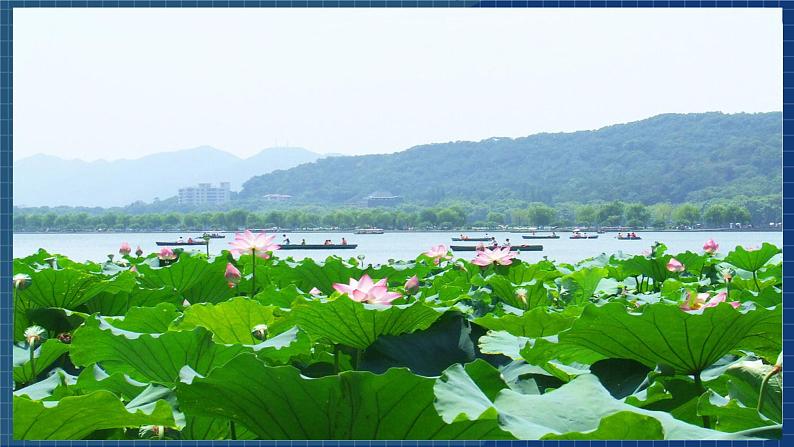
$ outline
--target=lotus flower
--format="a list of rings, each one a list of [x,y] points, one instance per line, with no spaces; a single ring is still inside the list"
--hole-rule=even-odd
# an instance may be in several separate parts
[[[268,235],[264,233],[253,234],[250,230],[246,230],[242,233],[235,234],[235,240],[229,243],[233,248],[229,251],[234,255],[251,254],[258,256],[264,259],[268,259],[272,251],[278,250],[281,247],[273,242],[276,235]]]
[[[515,290],[515,291],[516,298],[526,306],[527,304],[527,296],[528,292],[527,289],[523,288],[519,288]]]
[[[425,252],[425,255],[433,259],[434,264],[438,265],[442,259],[447,260],[453,258],[448,253],[448,249],[446,245],[443,244],[439,244],[432,247],[429,251]]]
[[[680,307],[683,310],[689,312],[696,311],[703,308],[715,307],[720,303],[725,302],[727,296],[727,292],[723,291],[714,296],[709,299],[710,295],[709,293],[696,293],[689,291],[686,300]],[[741,303],[734,301],[729,303],[729,304],[735,308],[739,307]]]
[[[143,253],[143,251],[140,246],[141,245],[138,245],[135,252],[136,256],[140,257]]]
[[[158,257],[161,260],[172,260],[176,259],[176,256],[174,252],[171,248],[165,247],[160,250]]]
[[[401,293],[389,292],[387,286],[387,279],[382,279],[375,283],[366,273],[358,280],[350,279],[348,285],[337,283],[333,284],[334,289],[341,293],[347,294],[354,301],[365,303],[390,305],[393,300],[401,297]]]
[[[228,286],[231,288],[235,287],[241,280],[241,273],[232,263],[228,263],[225,272],[225,277],[228,282]]]
[[[685,270],[685,266],[679,261],[674,258],[671,258],[668,262],[666,266],[667,270],[671,272],[677,272],[679,273],[684,271]]]
[[[719,248],[719,244],[714,241],[713,239],[709,239],[709,240],[705,242],[703,246],[703,250],[707,253],[711,254],[716,252]]]
[[[146,437],[155,437],[160,440],[164,439],[165,427],[161,425],[146,425],[139,428],[139,437],[143,438]]]
[[[485,267],[491,264],[508,265],[512,264],[512,259],[516,257],[517,253],[510,251],[509,247],[501,247],[493,250],[486,248],[478,252],[476,257],[472,262],[473,264]]]
[[[131,249],[130,245],[126,242],[122,242],[119,249],[119,253],[123,256],[126,256],[130,254],[131,250]]]
[[[322,291],[315,287],[313,287],[308,293],[314,296],[322,295],[323,293]]]
[[[13,282],[13,286],[18,290],[24,290],[32,284],[32,279],[29,275],[25,274],[17,274],[12,277]]]
[[[414,275],[406,281],[404,287],[406,291],[413,291],[419,287],[419,283],[418,276]]]
[[[33,347],[44,339],[46,335],[45,329],[37,325],[27,327],[23,334],[29,346]]]

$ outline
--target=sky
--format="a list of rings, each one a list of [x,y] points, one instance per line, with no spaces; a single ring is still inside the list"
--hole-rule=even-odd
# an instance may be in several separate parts
[[[395,152],[420,144],[591,129],[672,112],[761,112],[782,110],[782,18],[780,9],[267,9],[65,9],[23,8],[14,10],[14,159],[41,153],[82,160],[137,158],[147,154],[210,145],[245,158],[272,146],[298,146],[322,153],[362,154]]]

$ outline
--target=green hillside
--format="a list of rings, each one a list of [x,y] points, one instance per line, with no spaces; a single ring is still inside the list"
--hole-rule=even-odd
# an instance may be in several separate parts
[[[394,154],[328,158],[293,168],[251,178],[243,186],[240,199],[255,201],[263,194],[289,194],[299,203],[343,204],[359,201],[377,190],[403,196],[406,202],[428,205],[451,200],[495,200],[514,199],[530,202],[560,203],[620,200],[645,203],[703,201],[744,195],[748,196],[780,194],[782,157],[781,112],[753,114],[666,114],[635,122],[607,127],[593,131],[534,135],[521,138],[493,138],[477,142],[454,142],[419,146]]]

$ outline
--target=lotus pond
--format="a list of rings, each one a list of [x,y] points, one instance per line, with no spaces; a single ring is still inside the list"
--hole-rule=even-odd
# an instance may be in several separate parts
[[[529,263],[497,251],[459,259],[438,246],[412,260],[373,266],[354,258],[328,257],[324,262],[283,258],[267,237],[239,235],[231,250],[214,257],[168,250],[144,256],[126,247],[106,261],[81,263],[43,251],[14,260],[14,366],[13,426],[15,439],[473,439],[780,439],[782,424],[782,250],[768,243],[754,248],[737,247],[720,252],[715,243],[674,254],[657,242],[645,255],[596,257],[572,264],[544,261]]]

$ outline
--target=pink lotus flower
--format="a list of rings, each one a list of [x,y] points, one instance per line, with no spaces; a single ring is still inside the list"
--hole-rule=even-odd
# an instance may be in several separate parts
[[[685,269],[685,265],[680,262],[674,258],[671,258],[668,262],[666,266],[667,270],[671,272],[683,272]]]
[[[241,272],[231,263],[227,263],[227,265],[224,276],[228,282],[228,286],[231,288],[235,287],[241,280]]]
[[[413,291],[419,287],[419,283],[418,276],[414,275],[406,281],[404,287],[406,291]]]
[[[167,247],[165,247],[161,249],[159,253],[158,258],[162,260],[171,260],[176,259],[176,256],[172,249]]]
[[[447,260],[453,258],[448,253],[449,251],[446,245],[441,244],[432,247],[429,251],[425,252],[425,255],[433,259],[434,264],[439,264],[442,259]]]
[[[129,271],[131,272],[138,273],[138,270],[136,266],[134,265],[130,267]]]
[[[382,279],[375,283],[366,273],[358,281],[351,278],[348,285],[337,283],[333,284],[334,289],[341,293],[347,294],[354,301],[365,303],[390,305],[392,301],[403,296],[399,293],[388,291],[387,283],[387,279]]]
[[[136,256],[140,257],[143,253],[143,251],[139,245],[138,245],[136,250],[135,252]]]
[[[709,293],[696,293],[689,291],[686,300],[680,307],[683,310],[689,312],[711,307],[715,307],[726,300],[727,296],[727,292],[723,291],[714,296],[709,299],[710,295]],[[736,301],[728,303],[735,309],[739,307],[740,303]]]
[[[131,249],[130,245],[126,242],[122,242],[119,249],[119,253],[123,256],[129,255],[131,251]]]
[[[719,247],[719,244],[714,241],[713,239],[709,239],[709,240],[705,242],[703,246],[703,250],[707,253],[711,254],[717,251]]]
[[[308,293],[314,296],[322,295],[323,294],[322,291],[315,287],[313,287]]]
[[[512,259],[516,257],[518,253],[510,251],[509,247],[502,247],[492,250],[485,248],[477,253],[476,257],[472,262],[473,264],[485,267],[491,264],[508,265],[512,264]]]
[[[258,256],[264,259],[268,259],[272,251],[278,250],[280,246],[273,243],[274,235],[269,236],[265,233],[253,234],[250,230],[246,230],[242,233],[235,234],[235,240],[229,243],[233,248],[229,251],[234,255],[251,254]]]

